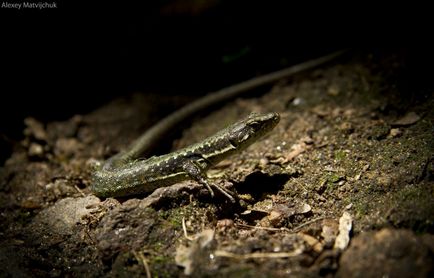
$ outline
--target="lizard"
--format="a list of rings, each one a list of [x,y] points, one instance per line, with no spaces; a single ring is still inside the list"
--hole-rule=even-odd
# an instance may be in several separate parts
[[[252,114],[247,118],[237,122],[198,143],[192,145],[183,149],[159,156],[154,156],[147,159],[140,159],[144,155],[148,154],[164,135],[177,125],[196,113],[216,104],[235,98],[256,87],[271,83],[303,71],[317,67],[333,60],[347,52],[343,50],[315,59],[233,85],[198,99],[170,114],[142,134],[130,147],[108,159],[103,165],[98,167],[92,174],[91,190],[99,197],[120,197],[152,192],[157,188],[170,185],[188,179],[192,179],[205,186],[212,196],[214,196],[213,187],[227,197],[232,202],[236,201],[227,190],[220,186],[209,182],[206,177],[206,171],[213,165],[231,155],[244,149],[272,130],[278,124],[280,117],[278,113]]]

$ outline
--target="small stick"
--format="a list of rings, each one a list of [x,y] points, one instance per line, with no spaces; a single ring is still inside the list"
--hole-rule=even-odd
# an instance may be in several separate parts
[[[147,278],[151,278],[152,277],[150,271],[149,266],[146,259],[142,253],[141,252],[133,251],[134,257],[135,255],[136,260],[142,263],[145,269],[146,275]]]
[[[297,249],[292,252],[288,252],[268,253],[259,253],[241,254],[237,254],[229,252],[222,250],[217,250],[214,252],[215,256],[222,257],[232,258],[240,260],[252,259],[271,258],[285,258],[297,256],[301,254],[302,250],[301,249]]]
[[[189,236],[188,235],[186,227],[185,218],[184,216],[182,219],[182,226],[185,238],[191,241],[192,241],[194,240],[195,239]]]

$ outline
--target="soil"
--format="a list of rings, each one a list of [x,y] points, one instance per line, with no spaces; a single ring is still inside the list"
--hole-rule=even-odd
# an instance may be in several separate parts
[[[150,195],[116,199],[99,199],[90,192],[90,177],[95,161],[103,161],[124,148],[162,116],[163,112],[180,106],[191,100],[187,96],[163,97],[150,93],[136,94],[115,100],[89,114],[73,116],[69,121],[43,123],[31,117],[25,120],[24,140],[16,144],[14,151],[0,171],[0,266],[2,277],[64,277],[138,276],[169,277],[191,275],[195,277],[254,277],[260,276],[331,277],[428,277],[434,273],[434,101],[432,88],[405,86],[409,80],[406,56],[399,53],[355,53],[326,67],[299,74],[263,90],[260,96],[234,100],[201,117],[196,117],[177,140],[168,137],[161,141],[174,142],[170,149],[177,149],[198,141],[252,112],[279,112],[282,120],[270,134],[241,153],[225,160],[208,172],[209,178],[239,195],[235,205],[220,195],[211,198],[205,189],[191,181],[159,189]]]

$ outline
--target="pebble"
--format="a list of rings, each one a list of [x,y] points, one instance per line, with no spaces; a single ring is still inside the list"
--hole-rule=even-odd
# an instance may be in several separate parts
[[[39,157],[39,158],[43,156],[44,152],[43,146],[42,146],[39,144],[35,143],[31,143],[29,147],[28,152],[29,157]]]
[[[418,115],[414,112],[409,112],[399,119],[397,120],[392,123],[393,126],[408,126],[413,124],[420,120],[420,116]]]

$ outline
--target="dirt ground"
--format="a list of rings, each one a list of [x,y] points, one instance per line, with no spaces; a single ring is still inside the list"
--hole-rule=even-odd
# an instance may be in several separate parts
[[[297,75],[256,93],[255,97],[234,100],[202,117],[197,117],[173,144],[173,150],[198,141],[252,112],[279,112],[282,120],[269,135],[243,152],[224,161],[210,170],[208,176],[239,195],[235,205],[219,195],[212,199],[205,189],[191,181],[159,189],[150,195],[118,199],[99,199],[90,192],[90,176],[95,160],[103,161],[126,146],[162,116],[161,107],[171,110],[189,101],[188,97],[163,97],[150,93],[136,94],[113,101],[89,114],[73,116],[69,121],[42,123],[32,118],[26,118],[25,139],[17,144],[13,153],[0,171],[0,268],[2,277],[69,277],[132,276],[173,277],[190,275],[194,277],[276,277],[288,276],[301,277],[428,277],[434,273],[434,90],[417,90],[407,86],[406,57],[397,53],[354,53],[331,65]]]

